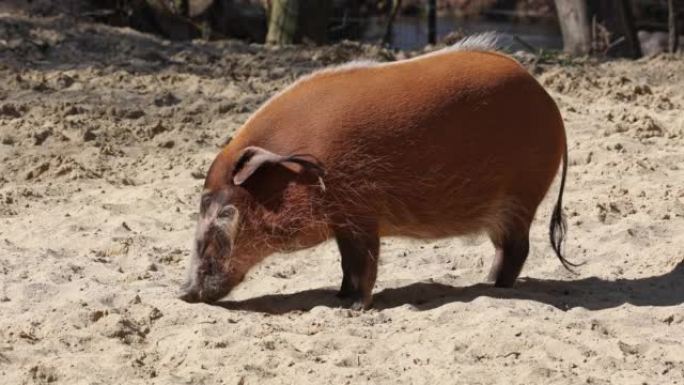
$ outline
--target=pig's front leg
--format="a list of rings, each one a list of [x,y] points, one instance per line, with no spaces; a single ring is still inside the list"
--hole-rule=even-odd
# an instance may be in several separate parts
[[[341,288],[338,294],[339,297],[351,300],[351,308],[357,310],[370,308],[372,301],[372,292],[376,279],[380,244],[377,224],[357,225],[335,231],[337,243],[341,254],[343,277]]]

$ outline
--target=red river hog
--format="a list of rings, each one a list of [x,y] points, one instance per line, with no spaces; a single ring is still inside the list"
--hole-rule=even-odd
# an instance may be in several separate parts
[[[488,278],[498,287],[511,287],[520,273],[529,251],[529,230],[537,208],[547,192],[562,162],[560,188],[550,224],[550,240],[555,253],[564,266],[572,265],[560,253],[565,230],[562,212],[562,199],[567,167],[567,146],[563,122],[557,106],[541,85],[515,59],[494,51],[495,35],[487,34],[468,37],[452,47],[407,60],[388,63],[358,62],[325,69],[303,77],[269,100],[255,112],[215,158],[204,183],[194,248],[181,298],[189,302],[213,302],[228,294],[245,276],[250,269],[271,254],[306,249],[334,237],[341,254],[343,276],[339,296],[348,299],[354,308],[368,308],[371,304],[382,235],[433,239],[485,232],[497,250]]]

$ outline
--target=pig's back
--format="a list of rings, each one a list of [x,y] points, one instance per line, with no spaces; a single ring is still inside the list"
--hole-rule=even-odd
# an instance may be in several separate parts
[[[528,198],[532,201],[541,200],[557,170],[564,146],[562,121],[554,102],[532,76],[511,58],[492,52],[457,51],[433,54],[402,62],[327,70],[304,79],[277,96],[255,114],[236,137],[236,146],[258,145],[278,153],[310,153],[320,159],[329,171],[330,194],[349,195],[352,191],[365,210],[379,216],[386,234],[438,237],[468,232],[485,225],[495,213]]]

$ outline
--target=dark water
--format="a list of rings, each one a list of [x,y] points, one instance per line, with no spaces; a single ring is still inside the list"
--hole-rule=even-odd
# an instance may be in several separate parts
[[[512,38],[517,36],[537,49],[562,49],[562,40],[558,25],[551,21],[529,22],[499,22],[483,20],[462,19],[451,16],[443,16],[437,18],[437,33],[438,41],[445,36],[454,31],[461,31],[468,35],[481,32],[496,31],[500,36],[499,45],[513,51],[526,49],[522,45]],[[423,17],[398,17],[394,24],[392,47],[407,50],[419,49],[427,44],[427,20]],[[371,24],[365,34],[364,40],[372,42],[378,42],[384,33],[385,19],[378,19]]]

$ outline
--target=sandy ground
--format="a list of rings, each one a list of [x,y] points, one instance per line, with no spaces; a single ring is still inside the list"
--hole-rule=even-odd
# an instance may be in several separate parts
[[[486,238],[450,239],[429,243],[384,239],[374,310],[363,312],[345,310],[333,295],[341,278],[338,253],[331,243],[297,254],[274,256],[253,271],[239,288],[217,306],[185,303],[175,298],[189,255],[203,174],[219,147],[259,104],[298,76],[320,67],[360,57],[393,60],[392,53],[348,43],[332,47],[271,49],[239,43],[169,43],[131,31],[56,19],[22,19],[0,16],[0,368],[1,384],[344,384],[684,384],[684,160],[684,59],[664,56],[632,62],[548,64],[535,67],[539,79],[558,101],[567,123],[571,157],[565,203],[569,223],[568,258],[586,263],[575,276],[565,271],[551,252],[546,233],[553,197],[544,202],[534,226],[531,255],[515,289],[496,289],[482,283],[494,252]]]

